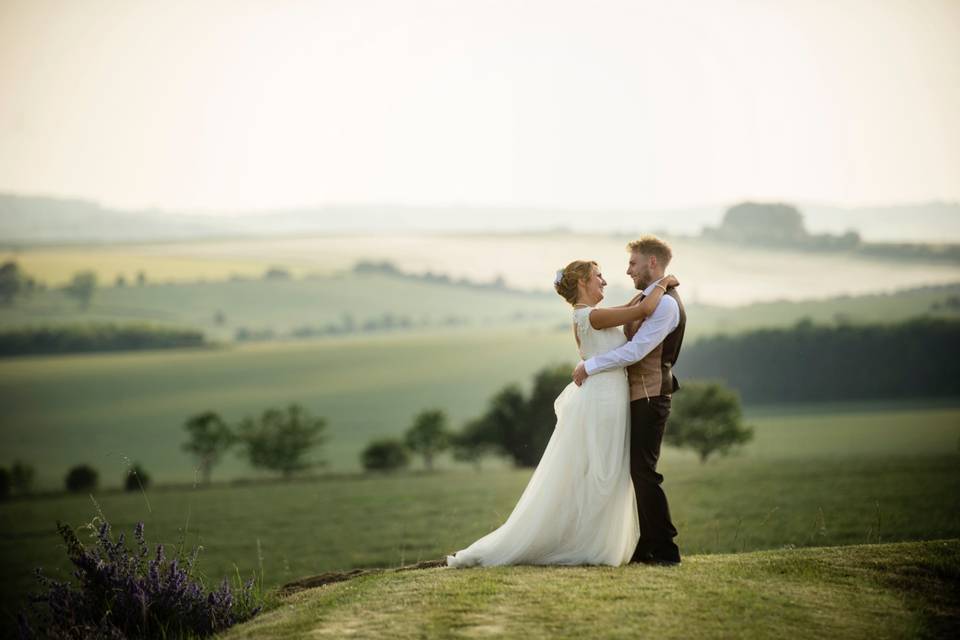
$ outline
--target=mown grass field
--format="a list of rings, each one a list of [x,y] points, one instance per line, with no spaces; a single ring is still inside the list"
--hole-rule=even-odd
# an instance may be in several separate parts
[[[264,585],[270,587],[319,572],[360,567],[392,567],[441,556],[463,547],[505,521],[529,477],[530,470],[488,469],[483,471],[409,472],[394,476],[348,475],[281,483],[158,488],[145,492],[97,491],[93,500],[85,495],[16,500],[0,505],[0,556],[6,572],[0,596],[8,608],[32,586],[31,569],[39,565],[64,578],[69,570],[54,526],[57,519],[80,526],[101,512],[119,530],[130,532],[136,521],[143,519],[150,542],[202,544],[201,570],[213,581],[238,570],[245,577],[262,567]],[[960,457],[943,440],[956,441],[956,410],[896,411],[888,406],[869,412],[807,414],[806,420],[757,418],[758,440],[741,455],[700,465],[689,456],[667,450],[661,466],[684,555],[960,537]],[[870,442],[860,450],[834,449],[845,441]],[[909,428],[914,449],[898,432]],[[881,415],[891,415],[889,423],[876,422]],[[791,438],[785,432],[806,431]]]
[[[280,606],[222,634],[224,639],[314,637],[464,638],[479,637],[570,638],[861,638],[954,637],[960,628],[960,539],[946,541],[755,552],[746,554],[689,556],[679,568],[664,568],[630,565],[623,567],[504,567],[476,570],[438,568],[370,575],[297,593],[283,600]]]

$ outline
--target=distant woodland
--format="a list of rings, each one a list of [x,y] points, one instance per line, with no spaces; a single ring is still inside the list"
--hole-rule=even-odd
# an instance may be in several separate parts
[[[727,243],[795,249],[809,251],[848,252],[872,258],[960,262],[960,245],[954,244],[888,243],[872,243],[864,242],[857,231],[851,229],[842,234],[811,234],[806,230],[802,213],[795,207],[782,203],[762,203],[744,202],[728,208],[720,225],[716,227],[704,227],[701,236],[706,239]]]
[[[87,352],[174,348],[208,346],[202,331],[187,329],[173,329],[144,325],[89,324],[58,327],[28,327],[0,332],[0,357],[8,356]]]
[[[960,321],[953,319],[918,318],[903,323],[886,325],[844,325],[818,326],[809,321],[802,321],[792,328],[755,330],[731,336],[723,335],[702,339],[682,351],[676,369],[682,385],[684,378],[718,379],[737,389],[744,401],[749,403],[960,396]]]

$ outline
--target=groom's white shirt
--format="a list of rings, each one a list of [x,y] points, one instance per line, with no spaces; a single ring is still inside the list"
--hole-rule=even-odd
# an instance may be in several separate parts
[[[679,326],[680,314],[678,303],[672,296],[663,295],[654,312],[643,322],[635,335],[623,345],[607,353],[592,357],[585,362],[585,368],[588,375],[620,367],[626,367],[640,361],[662,342],[668,334]],[[662,278],[648,285],[643,292],[645,296],[650,294]]]

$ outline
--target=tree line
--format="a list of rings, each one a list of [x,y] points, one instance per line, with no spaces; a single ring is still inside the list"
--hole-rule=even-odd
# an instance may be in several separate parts
[[[746,402],[794,402],[863,399],[960,396],[960,320],[940,318],[917,318],[900,323],[867,325],[814,325],[808,318],[789,328],[762,329],[731,335],[719,335],[701,339],[683,351],[676,368],[678,377],[719,379],[737,390]]]
[[[481,458],[489,454],[507,457],[517,467],[532,467],[538,464],[556,425],[555,399],[571,382],[572,363],[547,366],[535,373],[530,393],[525,393],[516,382],[506,385],[489,399],[487,407],[481,415],[467,421],[459,431],[452,431],[445,413],[439,409],[426,410],[417,415],[403,438],[383,438],[372,441],[361,455],[365,469],[377,471],[393,471],[408,466],[410,451],[423,455],[426,470],[431,470],[434,456],[451,448],[455,460],[473,463],[478,469]],[[666,444],[694,451],[703,463],[711,456],[726,454],[753,439],[753,428],[744,423],[739,396],[735,391],[715,381],[687,381],[674,397],[674,405],[665,438]]]
[[[194,347],[208,346],[203,331],[190,329],[170,328],[138,323],[120,325],[112,323],[91,323],[60,326],[28,327],[0,331],[0,357],[36,354],[47,354]]]
[[[183,425],[188,438],[181,446],[182,450],[194,457],[201,482],[210,484],[213,469],[230,449],[237,448],[253,467],[280,474],[284,479],[288,479],[296,473],[326,464],[318,460],[308,460],[308,453],[325,441],[326,418],[314,416],[298,404],[292,403],[284,408],[268,408],[257,416],[247,416],[235,424],[227,423],[216,411],[204,411],[187,418]],[[15,495],[30,495],[33,486],[34,468],[26,463],[17,460],[10,469],[0,467],[0,500]],[[97,488],[100,474],[93,466],[83,463],[70,468],[64,478],[64,487],[69,492],[85,492]],[[151,479],[138,463],[131,463],[124,474],[124,486],[126,490],[144,490],[149,484]]]

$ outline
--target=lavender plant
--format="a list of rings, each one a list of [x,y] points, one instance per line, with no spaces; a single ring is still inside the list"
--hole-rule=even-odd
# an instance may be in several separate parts
[[[188,554],[180,554],[168,560],[163,545],[158,543],[152,555],[144,537],[144,523],[139,521],[134,528],[135,550],[128,549],[123,531],[113,541],[109,522],[94,519],[95,543],[89,548],[84,545],[70,526],[57,521],[57,529],[66,544],[67,555],[75,567],[76,583],[58,581],[44,575],[39,567],[35,573],[42,588],[41,593],[32,595],[29,610],[19,614],[20,638],[43,638],[100,639],[205,637],[255,616],[262,609],[262,598],[252,578],[232,589],[225,577],[216,589],[208,591],[193,573],[200,547],[196,547]]]

